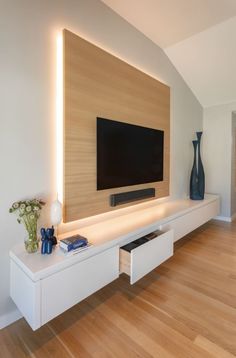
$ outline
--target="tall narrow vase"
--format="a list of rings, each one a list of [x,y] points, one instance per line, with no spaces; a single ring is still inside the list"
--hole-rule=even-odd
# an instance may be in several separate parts
[[[192,141],[194,149],[194,158],[193,165],[191,173],[190,182],[190,198],[193,200],[203,200],[204,198],[205,186],[205,177],[200,151],[200,144],[202,133],[203,132],[197,132],[197,140]]]
[[[190,182],[190,198],[193,200],[199,200],[198,185],[198,181],[197,162],[197,148],[198,142],[199,141],[196,140],[192,141],[194,150],[194,158],[193,165],[191,173]]]
[[[202,132],[197,132],[198,146],[198,185],[199,195],[201,199],[204,199],[205,187],[205,175],[203,166],[201,158],[200,148],[200,144],[201,140]]]

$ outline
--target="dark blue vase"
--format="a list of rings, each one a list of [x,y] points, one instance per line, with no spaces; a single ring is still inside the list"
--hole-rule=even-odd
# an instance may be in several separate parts
[[[197,132],[197,140],[191,141],[193,142],[194,152],[194,159],[190,180],[190,199],[195,200],[203,200],[204,198],[205,186],[205,176],[202,162],[200,152],[200,144],[202,133],[203,132]]]
[[[203,165],[201,158],[200,149],[200,144],[201,140],[202,132],[197,132],[198,146],[198,183],[199,195],[201,199],[204,199],[205,187],[205,175]]]

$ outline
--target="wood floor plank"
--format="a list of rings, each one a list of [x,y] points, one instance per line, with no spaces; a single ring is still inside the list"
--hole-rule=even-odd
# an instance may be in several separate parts
[[[229,358],[236,357],[236,223],[225,223],[212,220],[196,230],[175,244],[175,255],[134,285],[130,285],[128,276],[124,275],[104,288],[53,320],[34,333],[23,318],[10,326],[0,331],[0,358],[23,358],[27,357],[38,358],[136,358]]]
[[[115,320],[121,321],[123,325],[134,327],[139,329],[139,332],[142,332],[142,340],[145,344],[147,337],[150,342],[159,346],[155,354],[162,349],[161,356],[170,356],[178,358],[190,357],[209,357],[209,354],[202,349],[196,349],[192,344],[192,342],[183,335],[179,333],[171,327],[160,321],[155,317],[147,312],[147,310],[144,311],[137,305],[124,299],[121,294],[118,294],[111,299],[113,300],[107,300],[105,295],[104,297],[104,291],[101,291],[99,310],[113,321],[115,315]],[[97,300],[98,295],[96,295],[95,300]]]
[[[210,341],[204,337],[200,335],[198,335],[195,340],[194,343],[200,347],[203,348],[213,356],[213,357],[218,358],[233,358],[236,357],[232,354],[226,351],[216,344]]]
[[[3,358],[7,358],[16,357],[23,358],[28,357],[30,356],[28,351],[24,344],[23,344],[21,339],[18,339],[15,335],[11,333],[10,329],[4,329],[0,331],[0,357]]]

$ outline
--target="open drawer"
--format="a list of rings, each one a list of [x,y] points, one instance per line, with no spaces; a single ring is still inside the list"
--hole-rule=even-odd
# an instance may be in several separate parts
[[[127,273],[130,277],[130,283],[133,284],[166,260],[173,255],[173,230],[168,230],[170,231],[164,232],[157,231],[148,235],[120,248],[120,273]],[[137,247],[137,241],[141,239],[141,244]],[[146,237],[149,240],[145,240]]]

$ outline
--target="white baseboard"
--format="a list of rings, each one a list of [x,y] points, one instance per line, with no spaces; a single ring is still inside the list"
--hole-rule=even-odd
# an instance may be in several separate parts
[[[16,321],[21,318],[22,318],[22,315],[19,310],[15,309],[15,310],[1,316],[0,317],[0,329],[2,329]]]
[[[218,216],[217,215],[214,219],[221,221],[230,222],[232,221],[232,217]]]

